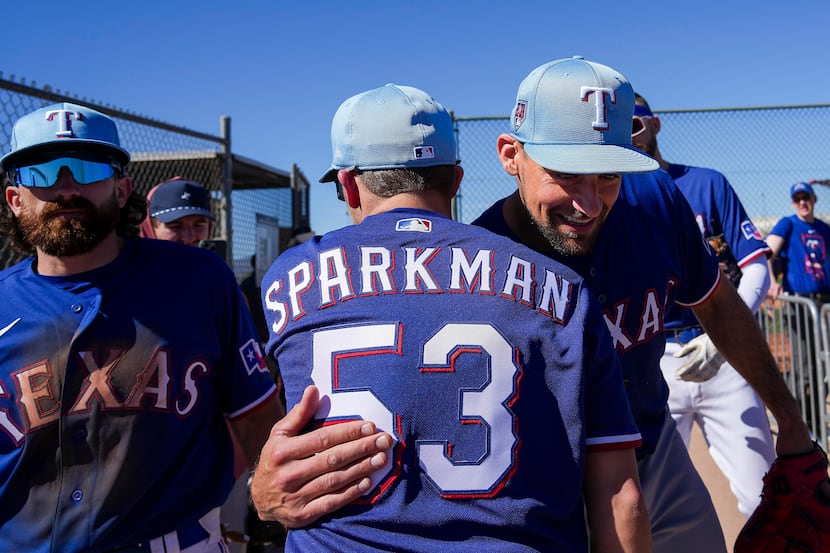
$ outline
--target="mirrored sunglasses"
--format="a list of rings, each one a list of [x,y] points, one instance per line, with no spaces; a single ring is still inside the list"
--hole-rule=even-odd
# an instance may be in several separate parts
[[[50,187],[56,184],[61,171],[65,167],[72,173],[74,180],[80,184],[91,184],[111,177],[122,170],[121,166],[113,160],[103,157],[96,159],[84,159],[76,157],[62,157],[40,163],[13,167],[7,174],[10,183],[30,187]]]
[[[799,203],[803,201],[810,201],[812,197],[808,194],[798,194],[792,198],[793,203]]]
[[[648,116],[633,116],[632,123],[632,137],[641,134],[645,129],[645,120],[652,118]]]

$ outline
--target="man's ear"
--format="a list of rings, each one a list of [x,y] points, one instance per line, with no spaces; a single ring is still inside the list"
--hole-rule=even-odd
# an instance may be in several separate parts
[[[130,176],[124,176],[116,179],[115,188],[116,186],[116,198],[118,202],[119,208],[123,208],[126,204],[129,197],[132,191],[132,182]]]
[[[454,185],[452,191],[451,198],[456,196],[458,192],[461,183],[463,179],[464,171],[460,165],[455,165],[455,178]]]
[[[19,215],[20,205],[20,191],[18,186],[7,186],[5,189],[5,198],[6,202],[9,206],[15,216]]]
[[[361,206],[359,191],[356,182],[354,173],[352,171],[344,170],[339,170],[337,176],[338,180],[341,184],[347,205],[354,210]]]
[[[661,126],[661,122],[658,116],[654,115],[652,119],[652,129],[653,133],[655,136],[660,132]]]
[[[516,162],[516,158],[519,148],[517,139],[507,134],[501,134],[497,140],[497,150],[499,158],[506,172],[514,177],[518,174],[518,170]]]

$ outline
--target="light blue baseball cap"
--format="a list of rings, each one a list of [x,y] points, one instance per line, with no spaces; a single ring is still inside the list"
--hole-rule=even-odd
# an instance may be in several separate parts
[[[582,174],[631,173],[650,172],[659,168],[658,162],[631,145],[632,119],[635,101],[633,88],[625,77],[614,69],[577,57],[555,60],[535,69],[520,83],[511,117],[512,135],[524,144],[524,148],[529,157],[543,167],[565,173]]]
[[[124,166],[129,162],[130,154],[121,147],[116,123],[109,117],[88,107],[65,102],[47,106],[23,116],[16,121],[13,127],[11,137],[11,151],[0,158],[0,170],[8,171],[16,161],[22,158],[45,153],[56,153],[72,151],[97,152],[111,156]]]
[[[412,87],[389,84],[355,95],[343,102],[334,115],[331,128],[331,136],[333,159],[330,169],[320,178],[320,182],[335,181],[338,170],[372,170],[425,167],[441,165],[454,165],[458,163],[458,148],[451,117],[444,107],[424,91]]]

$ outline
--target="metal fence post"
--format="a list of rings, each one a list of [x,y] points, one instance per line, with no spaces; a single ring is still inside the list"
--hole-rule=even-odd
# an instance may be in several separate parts
[[[232,200],[233,178],[233,162],[231,152],[231,117],[226,115],[220,117],[220,136],[222,139],[222,152],[223,156],[222,173],[223,197],[224,204],[223,213],[227,244],[227,262],[232,265],[234,258],[232,248]]]

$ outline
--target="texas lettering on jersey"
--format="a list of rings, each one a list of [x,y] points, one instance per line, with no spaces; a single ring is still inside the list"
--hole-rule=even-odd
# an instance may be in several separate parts
[[[655,290],[647,290],[641,302],[632,302],[630,298],[617,303],[609,309],[603,309],[603,318],[610,332],[614,346],[619,352],[624,352],[640,344],[645,343],[663,332],[664,328],[663,322],[665,309],[668,299],[660,297]],[[642,310],[632,322],[630,329],[626,330],[627,316],[630,304],[642,303]],[[670,279],[666,287],[667,295],[676,284],[676,281]]]
[[[302,261],[287,271],[286,278],[263,284],[266,308],[274,313],[276,318],[270,329],[278,335],[284,331],[288,323],[302,318],[306,313],[304,302],[314,302],[314,307],[324,309],[353,298],[391,294],[469,294],[494,295],[520,303],[560,323],[565,323],[572,311],[573,285],[558,274],[545,269],[544,274],[536,275],[536,264],[512,255],[507,266],[496,268],[494,251],[484,249],[477,250],[471,256],[464,248],[450,247],[403,248],[395,250],[379,246],[361,246],[356,268],[352,266],[343,247],[320,252],[318,259]],[[436,274],[448,275],[447,281],[439,282]],[[403,271],[396,271],[400,259],[403,263]],[[434,265],[443,264],[439,272]],[[312,292],[315,281],[320,285]]]
[[[179,418],[187,417],[199,402],[199,379],[211,374],[211,367],[203,360],[192,360],[177,379],[172,375],[169,350],[158,347],[140,372],[134,373],[134,362],[120,364],[128,350],[109,350],[106,359],[96,359],[92,351],[75,351],[77,365],[86,373],[76,395],[70,398],[61,398],[61,384],[50,361],[46,359],[11,373],[12,383],[0,382],[0,398],[10,397],[12,391],[20,408],[21,420],[15,422],[7,410],[0,409],[0,430],[9,436],[17,447],[21,444],[26,434],[56,422],[61,414],[64,400],[72,403],[63,415],[88,414],[95,403],[102,410],[111,412],[121,410],[128,411],[145,410],[164,413],[173,413]]]

